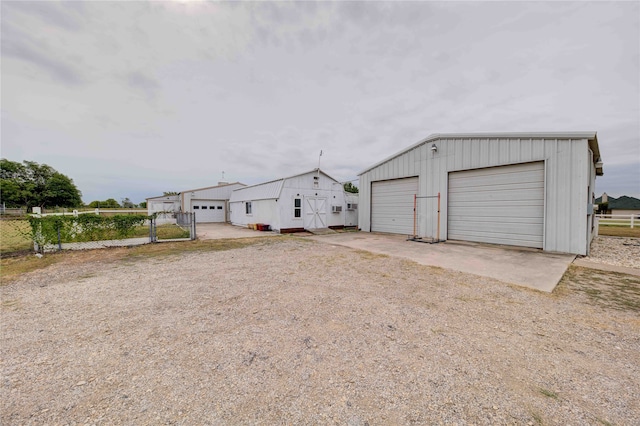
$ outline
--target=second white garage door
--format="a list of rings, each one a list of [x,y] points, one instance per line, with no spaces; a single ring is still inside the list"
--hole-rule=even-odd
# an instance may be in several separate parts
[[[449,173],[448,200],[448,238],[452,239],[539,248],[543,248],[544,218],[544,162],[520,164],[456,172]]]
[[[409,235],[413,234],[413,226],[414,216],[413,212],[414,204],[414,196],[418,190],[418,177],[381,181],[372,183],[371,210],[371,231],[401,234]]]
[[[225,211],[224,207],[225,203],[224,201],[198,200],[192,200],[191,203],[192,206],[191,211],[196,213],[196,223],[219,222],[225,222]]]

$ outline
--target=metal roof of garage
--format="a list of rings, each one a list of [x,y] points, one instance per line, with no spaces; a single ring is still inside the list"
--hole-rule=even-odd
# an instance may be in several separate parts
[[[590,147],[594,155],[594,162],[600,162],[600,166],[597,171],[600,176],[602,173],[602,166],[601,159],[596,132],[508,132],[506,133],[453,133],[433,134],[381,161],[380,161],[358,173],[359,176],[401,155],[423,144],[440,139],[485,139],[489,138],[496,139],[587,139]]]

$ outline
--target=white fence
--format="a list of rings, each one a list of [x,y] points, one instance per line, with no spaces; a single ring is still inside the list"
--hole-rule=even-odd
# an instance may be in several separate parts
[[[601,214],[596,215],[599,221],[599,225],[621,226],[625,227],[629,226],[633,229],[636,223],[640,222],[640,219],[638,219],[637,215],[623,215]]]
[[[35,211],[33,213],[36,217],[57,216],[77,216],[81,214],[95,214],[97,215],[109,213],[114,214],[142,214],[146,216],[148,213],[146,209],[142,210],[138,209],[100,209],[96,208],[95,210],[78,211],[78,210],[58,212],[59,213],[40,213]]]

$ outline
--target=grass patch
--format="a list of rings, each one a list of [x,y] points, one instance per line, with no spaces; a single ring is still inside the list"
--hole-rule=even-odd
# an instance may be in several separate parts
[[[164,224],[156,227],[156,235],[158,239],[172,239],[189,238],[190,234],[189,230],[173,224]],[[148,236],[148,229],[147,234]]]
[[[540,414],[539,414],[535,412],[531,414],[533,418],[536,423],[536,424],[541,425],[543,424],[543,420]]]
[[[22,274],[47,267],[64,260],[64,253],[55,253],[39,258],[32,254],[25,255],[17,257],[3,257],[0,261],[0,268],[2,272],[0,275],[0,285],[5,285],[17,278]]]
[[[554,392],[544,388],[540,388],[538,389],[541,394],[547,397],[554,399],[558,399],[558,397],[557,393]]]
[[[0,220],[0,253],[3,254],[19,251],[33,250],[33,244],[31,238],[30,239],[31,228],[28,221],[23,219],[24,220]]]
[[[640,238],[640,226],[638,226],[631,228],[628,226],[603,225],[599,225],[598,234],[603,236],[607,236],[628,237]]]
[[[571,265],[560,282],[556,293],[560,298],[572,294],[581,294],[585,296],[590,304],[613,309],[640,312],[640,277],[614,272],[604,271]]]

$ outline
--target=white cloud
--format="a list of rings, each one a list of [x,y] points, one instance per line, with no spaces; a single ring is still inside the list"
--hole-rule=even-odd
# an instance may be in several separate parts
[[[94,2],[2,2],[2,156],[19,161],[25,159],[48,163],[75,180],[87,200],[128,197],[137,200],[169,190],[206,186],[218,182],[224,169],[226,178],[252,184],[316,167],[319,149],[323,149],[322,167],[339,179],[353,179],[359,170],[435,132],[597,130],[607,175],[622,169],[630,181],[640,181],[640,5],[632,3],[469,3],[425,2],[342,3]],[[602,180],[608,193],[624,186],[623,179]]]

